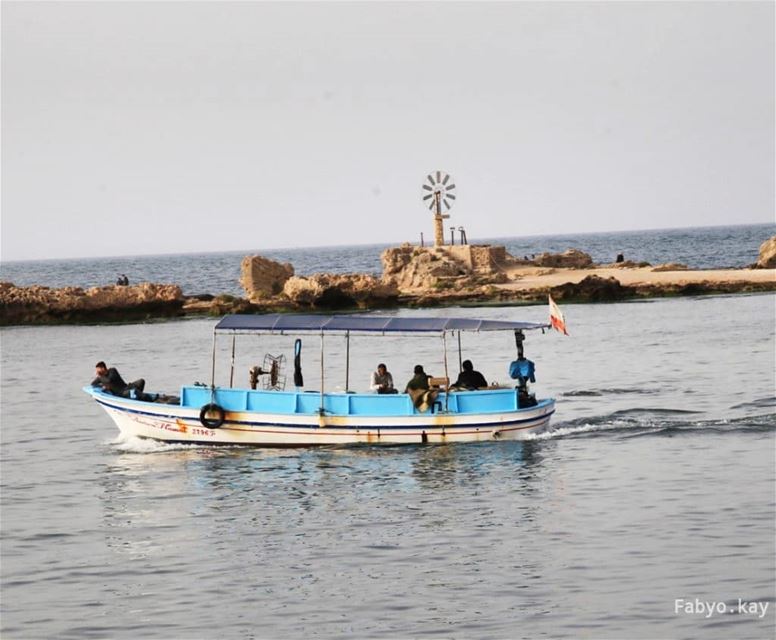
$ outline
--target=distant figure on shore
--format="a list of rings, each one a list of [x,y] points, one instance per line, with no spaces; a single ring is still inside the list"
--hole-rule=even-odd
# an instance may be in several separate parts
[[[616,263],[620,263],[624,262],[624,256],[622,253],[618,253],[616,257]]]
[[[462,362],[462,369],[453,387],[455,387],[473,390],[488,387],[487,382],[484,376],[478,371],[474,370],[472,362],[469,359]]]
[[[116,282],[117,287],[118,286],[127,286],[129,285],[129,281],[126,275],[125,274],[121,274],[118,278]]]
[[[379,363],[376,371],[372,372],[370,383],[370,389],[379,394],[394,394],[398,392],[394,387],[393,379],[391,374],[384,363]]]

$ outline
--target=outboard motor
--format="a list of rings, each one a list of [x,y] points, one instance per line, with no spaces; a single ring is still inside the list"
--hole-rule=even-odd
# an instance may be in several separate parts
[[[519,386],[523,387],[527,386],[527,381],[535,382],[535,363],[529,359],[523,358],[511,362],[509,368],[509,374],[512,379],[518,380]]]
[[[533,406],[537,404],[534,394],[529,393],[528,388],[528,382],[534,383],[536,381],[535,376],[535,363],[524,357],[523,344],[525,337],[522,330],[515,330],[515,337],[517,349],[517,360],[511,362],[509,366],[509,374],[511,378],[518,380],[518,408],[523,408]]]

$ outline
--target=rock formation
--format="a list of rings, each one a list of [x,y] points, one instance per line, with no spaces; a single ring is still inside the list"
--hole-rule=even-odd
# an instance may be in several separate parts
[[[241,273],[240,282],[249,300],[255,301],[276,296],[282,292],[284,286],[288,279],[294,276],[294,267],[289,263],[280,263],[258,255],[244,257],[241,263]]]
[[[20,287],[4,281],[0,285],[0,325],[121,320],[135,320],[150,317],[179,316],[184,300],[180,287],[172,285],[144,283],[131,286],[107,286],[84,289],[77,287],[68,287],[57,289],[42,286]]]
[[[650,269],[654,272],[681,271],[688,271],[688,266],[681,263],[670,262],[665,264],[656,265]]]
[[[759,249],[759,257],[755,266],[758,268],[769,269],[776,268],[776,235],[763,242]]]
[[[649,262],[643,261],[637,262],[630,260],[624,260],[620,262],[616,262],[605,264],[592,265],[593,268],[600,267],[612,268],[621,269],[633,269],[638,268],[649,267],[653,266]]]
[[[453,288],[460,289],[468,289],[488,284],[504,282],[508,279],[502,268],[511,260],[504,247],[466,245],[435,247],[418,247],[405,244],[399,247],[384,250],[380,256],[383,267],[383,282],[394,285],[404,292],[424,291]]]
[[[382,281],[370,275],[362,274],[328,274],[322,273],[306,277],[294,276],[286,280],[282,294],[297,306],[332,309],[353,307],[364,308],[372,306],[384,306],[396,302],[399,294],[396,286]]]
[[[257,256],[247,256],[241,263],[241,282],[250,299],[224,294],[215,296],[206,294],[184,298],[179,286],[147,283],[130,286],[107,286],[88,289],[73,287],[54,289],[42,286],[19,287],[0,281],[0,325],[120,321],[124,322],[189,314],[265,313],[317,309],[378,308],[398,305],[415,306],[491,303],[545,302],[549,292],[555,299],[596,302],[670,295],[693,295],[776,290],[776,278],[770,270],[776,268],[776,235],[761,245],[757,270],[725,270],[696,272],[679,263],[668,263],[652,267],[647,263],[622,262],[596,266],[588,254],[572,248],[560,254],[545,253],[532,260],[513,258],[503,246],[471,245],[420,247],[409,245],[387,249],[381,255],[383,274],[381,279],[365,274],[317,274],[307,277],[294,276],[294,267]],[[567,276],[574,281],[586,275],[580,282],[563,282]],[[609,277],[616,267],[618,277]]]
[[[570,282],[551,288],[551,295],[557,300],[581,300],[595,302],[621,300],[635,295],[635,291],[628,287],[624,287],[615,277],[604,278],[594,275],[589,275],[576,284]]]
[[[570,248],[559,254],[547,253],[543,253],[536,257],[533,261],[535,265],[543,267],[564,268],[587,268],[593,266],[593,262],[590,255],[577,249]]]

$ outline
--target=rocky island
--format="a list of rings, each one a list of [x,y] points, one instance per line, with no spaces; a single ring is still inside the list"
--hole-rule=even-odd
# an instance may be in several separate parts
[[[292,264],[275,262],[261,256],[247,256],[242,260],[240,281],[246,296],[216,295],[184,296],[178,285],[145,283],[132,286],[108,286],[85,289],[74,287],[55,289],[43,286],[19,287],[7,282],[0,283],[0,325],[120,322],[210,314],[373,309],[417,306],[545,303],[548,293],[558,301],[579,302],[614,301],[646,297],[768,291],[776,291],[776,236],[761,244],[758,263],[737,269],[694,270],[677,263],[654,265],[624,261],[595,265],[589,255],[575,248],[559,254],[544,253],[529,260],[512,257],[502,245],[442,245],[423,247],[408,244],[387,249],[381,255],[382,277],[363,273],[345,274],[320,273],[298,277]]]

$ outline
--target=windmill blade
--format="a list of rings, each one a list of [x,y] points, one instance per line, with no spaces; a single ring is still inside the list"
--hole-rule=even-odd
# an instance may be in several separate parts
[[[453,192],[456,186],[453,182],[451,175],[441,170],[435,170],[428,174],[425,181],[422,185],[421,194],[422,201],[432,212],[439,213],[443,202],[446,210],[449,210],[455,203],[456,198]]]

